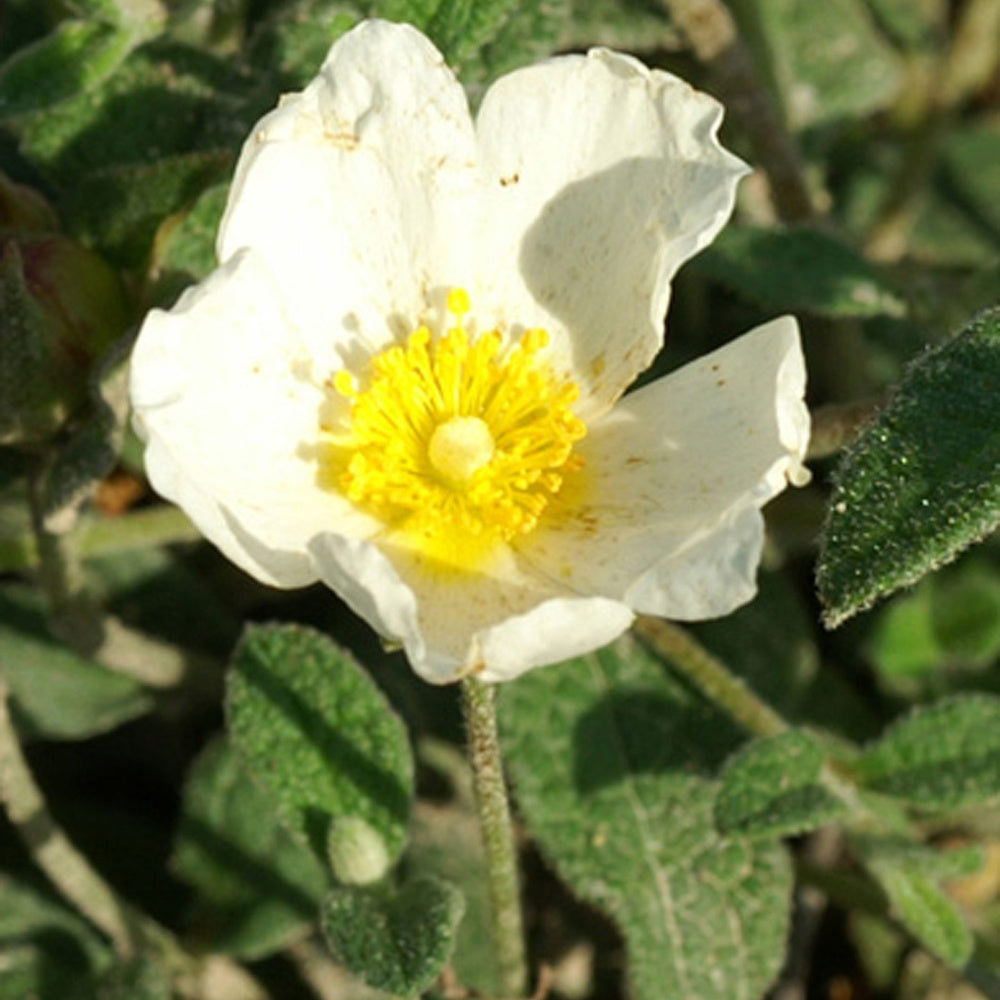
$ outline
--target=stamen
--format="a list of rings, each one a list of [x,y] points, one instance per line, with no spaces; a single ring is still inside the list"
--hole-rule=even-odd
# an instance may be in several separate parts
[[[333,478],[351,501],[425,545],[447,540],[454,561],[466,563],[482,552],[484,540],[498,543],[531,533],[568,474],[583,464],[573,448],[587,430],[571,410],[580,393],[576,384],[557,378],[541,356],[550,339],[545,329],[528,329],[516,345],[504,351],[500,331],[490,330],[472,341],[462,321],[471,309],[467,291],[454,287],[447,296],[447,308],[456,321],[437,341],[421,326],[401,345],[390,347],[371,359],[369,373],[360,380],[345,369],[334,374],[333,387],[350,402],[349,433],[332,449],[338,469]],[[463,548],[462,538],[477,540]]]

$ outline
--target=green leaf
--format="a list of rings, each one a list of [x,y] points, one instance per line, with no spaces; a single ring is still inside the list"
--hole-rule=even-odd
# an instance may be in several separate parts
[[[917,689],[921,681],[932,675],[941,662],[943,651],[935,636],[932,622],[934,577],[924,579],[911,591],[895,597],[880,613],[870,643],[869,655],[881,679],[891,689],[905,693]]]
[[[891,910],[903,925],[930,951],[952,966],[962,967],[972,955],[973,938],[957,906],[930,878],[918,871],[906,871],[877,865],[877,877],[890,902]]]
[[[942,879],[968,873],[970,852],[952,852],[960,856],[954,859],[921,845],[881,838],[858,838],[854,843],[865,865],[885,892],[892,915],[927,949],[950,965],[961,968],[971,956],[973,947],[972,935],[955,902],[947,896],[938,883]]]
[[[683,47],[682,37],[665,7],[642,0],[572,0],[571,14],[561,46],[570,49],[601,45],[628,51],[676,50]]]
[[[0,1000],[23,1000],[36,997],[40,1000],[94,1000],[93,975],[108,968],[112,960],[111,951],[87,922],[60,903],[45,889],[6,873],[0,873],[0,963]]]
[[[176,995],[171,988],[171,978],[166,968],[151,956],[141,956],[129,961],[117,963],[102,976],[97,986],[97,1000],[172,1000]]]
[[[762,698],[787,719],[841,732],[854,739],[864,739],[880,729],[869,707],[833,671],[820,669],[813,616],[801,596],[783,574],[762,570],[758,575],[758,593],[751,602],[721,619],[690,624],[690,629],[701,643],[744,680]]]
[[[834,236],[811,228],[780,229],[729,226],[694,263],[697,270],[749,300],[772,310],[809,313],[831,317],[869,317],[879,315],[901,316],[906,311],[903,301],[863,257]]]
[[[569,14],[570,0],[546,0],[542,3],[523,0],[510,8],[507,17],[497,26],[494,34],[478,51],[470,53],[463,61],[460,68],[462,81],[471,93],[474,105],[483,87],[503,74],[549,56],[563,45]]]
[[[926,48],[942,41],[947,30],[948,8],[946,0],[867,0],[880,24],[894,37],[909,47]]]
[[[734,731],[724,720],[631,640],[625,639],[592,655],[528,674],[502,690],[501,713],[502,731],[518,802],[528,827],[560,874],[581,897],[607,910],[620,925],[629,952],[628,966],[634,995],[641,1000],[757,1000],[775,976],[783,959],[790,890],[789,861],[779,844],[719,835],[712,815],[717,785],[708,777],[734,745]]]
[[[12,707],[20,731],[25,737],[55,740],[77,740],[103,733],[151,710],[153,700],[138,683],[79,656],[53,639],[47,632],[43,602],[36,593],[25,587],[10,586],[0,592],[0,673],[13,695]]]
[[[973,557],[964,560],[932,578],[935,601],[932,610],[932,621],[935,635],[946,656],[968,663],[986,666],[1000,653],[1000,570],[985,561]]]
[[[374,684],[345,651],[317,631],[292,625],[249,626],[234,654],[229,681],[227,706],[231,737],[252,774],[273,797],[279,818],[325,862],[330,822],[337,817],[353,816],[365,820],[384,840],[390,858],[397,858],[405,843],[413,790],[413,762],[405,728]]]
[[[250,40],[248,58],[251,65],[266,74],[277,73],[288,87],[302,88],[314,77],[333,42],[358,22],[363,16],[356,7],[341,0],[299,0],[275,7],[270,16],[258,26]]]
[[[535,0],[489,0],[482,2],[467,0],[375,0],[373,13],[390,20],[407,21],[424,31],[440,49],[448,63],[457,69],[466,83],[488,79],[515,66],[523,65],[553,50],[562,31],[568,11],[568,2],[540,3]]]
[[[945,159],[947,178],[971,213],[980,224],[991,229],[994,236],[1000,240],[1000,207],[996,193],[1000,188],[1000,127],[995,123],[983,123],[957,131],[948,137],[942,148]]]
[[[922,580],[911,591],[895,596],[879,614],[869,645],[869,655],[881,678],[892,691],[915,697],[925,690],[942,692],[942,687],[955,679],[959,684],[973,670],[986,670],[1000,651],[1000,572],[986,560],[972,553]]]
[[[450,781],[452,794],[444,801],[417,801],[411,843],[407,853],[408,864],[411,870],[440,877],[457,886],[465,901],[464,913],[456,935],[450,963],[462,984],[487,996],[498,996],[502,991],[497,958],[492,939],[492,910],[488,882],[483,876],[486,864],[469,766],[464,754],[452,744],[424,738],[420,745],[421,764],[440,773],[441,780]]]
[[[222,660],[228,656],[239,634],[241,624],[238,617],[226,605],[220,593],[194,572],[176,552],[163,545],[144,547],[138,542],[135,548],[86,559],[88,589],[98,603],[144,633],[165,639],[185,648],[207,651]],[[121,537],[129,530],[130,524],[127,516],[100,522],[90,521],[87,526],[95,530],[111,530]]]
[[[164,217],[194,202],[205,188],[219,180],[231,167],[232,153],[227,148],[213,151],[197,151],[164,157],[151,164],[130,164],[114,165],[94,171],[82,178],[69,212],[72,223],[84,238],[104,248],[109,255],[122,262],[140,260],[147,253],[157,229]]]
[[[461,893],[447,882],[431,877],[413,877],[397,890],[381,886],[376,888],[342,887],[331,893],[323,904],[322,927],[333,956],[353,973],[373,987],[401,997],[416,997],[432,984],[449,958],[455,931],[464,909]]]
[[[860,117],[885,107],[894,99],[901,82],[901,64],[898,56],[878,32],[862,0],[762,0],[754,6],[770,53],[770,60],[789,119],[794,127],[801,128],[851,117]]]
[[[98,483],[112,468],[121,449],[129,407],[127,353],[131,345],[131,337],[125,337],[112,345],[87,379],[89,398],[89,410],[68,435],[51,451],[40,488],[42,513],[45,526],[49,531],[66,532],[75,525],[82,506],[91,498]]]
[[[190,282],[204,278],[216,267],[215,238],[228,199],[229,183],[223,182],[205,189],[186,213],[169,217],[159,227],[154,244],[151,270],[156,279],[157,285],[154,295],[155,300],[169,304]]]
[[[50,372],[58,371],[58,342],[51,334],[48,318],[32,295],[24,270],[22,257],[15,242],[5,242],[0,249],[0,441],[4,444],[34,442],[53,435],[67,415],[67,407],[57,382],[54,387]]]
[[[171,860],[174,871],[199,891],[197,922],[203,933],[212,928],[212,949],[250,959],[260,958],[281,948],[315,921],[329,879],[320,865],[275,818],[273,798],[250,778],[226,741],[220,739],[209,745],[194,763],[184,789],[181,815]]]
[[[226,175],[249,125],[260,112],[259,100],[232,60],[226,61],[185,46],[158,40],[134,51],[113,74],[89,94],[71,97],[44,113],[12,122],[22,156],[42,174],[55,195],[66,226],[131,267],[149,250],[148,244],[165,216],[188,208],[203,189]]]
[[[1000,798],[1000,697],[977,694],[959,696],[914,711],[888,728],[882,738],[864,752],[853,765],[855,779],[869,789],[930,809],[947,810],[994,801]]]
[[[96,21],[74,20],[61,23],[50,35],[13,55],[0,68],[0,119],[39,111],[70,97],[89,91],[106,79],[121,63],[137,41],[132,31]]]
[[[821,774],[825,760],[824,751],[815,739],[804,731],[792,730],[778,736],[754,741],[728,761],[721,775],[721,785],[715,804],[715,820],[722,832],[752,837],[787,836],[803,833],[847,814],[847,806],[822,785]]]
[[[1000,390],[1000,308],[982,314],[952,340],[925,355],[910,367],[892,401],[843,457],[830,503],[821,543],[817,582],[827,625],[833,627],[885,595],[914,581],[954,557],[960,550],[994,530],[1000,518],[1000,412],[995,404]]]

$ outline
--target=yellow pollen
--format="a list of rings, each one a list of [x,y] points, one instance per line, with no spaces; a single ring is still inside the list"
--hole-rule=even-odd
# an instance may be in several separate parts
[[[478,470],[490,462],[495,451],[495,443],[488,425],[477,416],[454,416],[438,425],[431,436],[428,446],[428,455],[431,465],[446,479],[458,483],[464,483]]]
[[[471,306],[465,290],[455,287],[446,298],[453,323],[436,339],[425,326],[411,333],[405,344],[390,347],[373,357],[368,370],[358,377],[342,370],[333,377],[333,389],[350,403],[346,431],[331,438],[329,467],[323,470],[322,479],[335,484],[351,501],[409,538],[412,544],[448,565],[468,567],[484,557],[498,544],[532,532],[568,474],[583,465],[574,448],[587,430],[571,409],[580,394],[575,383],[556,376],[542,354],[550,339],[543,329],[528,329],[516,344],[505,346],[500,332],[494,329],[473,338],[462,323]]]

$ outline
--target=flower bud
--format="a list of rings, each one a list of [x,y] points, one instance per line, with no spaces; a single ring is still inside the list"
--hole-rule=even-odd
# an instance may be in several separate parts
[[[55,212],[43,196],[30,187],[12,181],[4,173],[0,171],[0,230],[14,230],[22,232],[50,232],[58,229],[58,222]]]
[[[340,882],[350,885],[368,885],[381,879],[388,871],[391,863],[384,839],[381,834],[362,818],[356,816],[337,817],[331,823],[327,847],[330,864],[334,874]]]
[[[127,326],[127,316],[123,293],[116,274],[99,256],[58,233],[9,233],[0,236],[0,444],[39,445],[57,432],[87,400],[89,376],[96,361]]]

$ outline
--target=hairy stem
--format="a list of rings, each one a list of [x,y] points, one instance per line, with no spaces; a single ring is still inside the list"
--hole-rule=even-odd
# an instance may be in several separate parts
[[[43,493],[43,469],[39,468],[29,480],[29,506],[37,559],[38,580],[46,597],[51,631],[75,649],[88,649],[99,643],[101,632],[97,609],[88,598],[78,555],[68,534],[53,531],[46,522]]]
[[[789,728],[784,719],[750,689],[744,681],[733,674],[686,630],[666,620],[641,616],[634,627],[637,634],[695,686],[706,698],[719,707],[750,734],[763,737],[778,735]]]
[[[24,758],[8,709],[8,690],[0,680],[0,799],[10,820],[35,861],[66,899],[110,939],[118,955],[125,960],[135,952],[135,933],[125,908],[108,885],[77,850],[54,820]]]
[[[507,997],[524,996],[527,988],[527,966],[521,905],[517,853],[513,834],[508,796],[504,780],[495,706],[495,689],[473,678],[462,681],[462,701],[467,730],[468,749],[474,784],[476,801],[486,858],[493,912],[493,932],[502,988]]]

